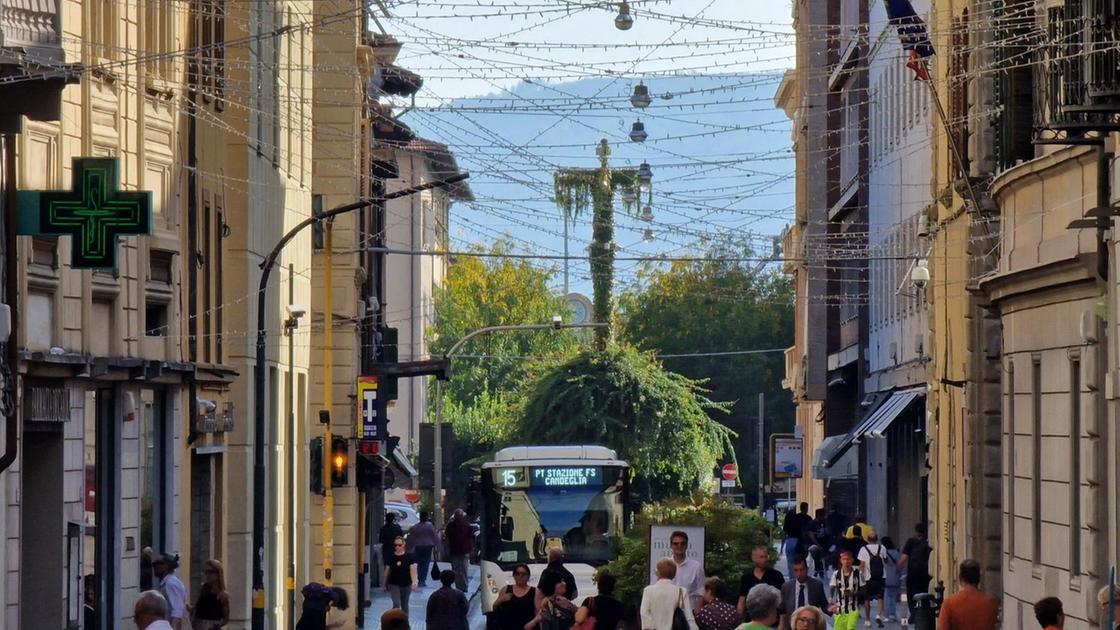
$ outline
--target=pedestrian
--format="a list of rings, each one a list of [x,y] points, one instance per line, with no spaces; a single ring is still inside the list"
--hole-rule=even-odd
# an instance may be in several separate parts
[[[834,624],[834,630],[854,630],[858,628],[859,614],[859,595],[862,591],[863,584],[860,571],[854,565],[853,555],[849,551],[845,550],[840,552],[840,568],[833,574],[830,584],[830,597],[831,603],[830,610],[833,614]]]
[[[406,552],[404,537],[397,537],[393,543],[393,553],[387,557],[384,574],[384,588],[391,596],[393,607],[402,609],[407,616],[409,612],[409,600],[411,595],[418,587],[417,565],[411,555]]]
[[[1046,597],[1034,603],[1034,611],[1036,619],[1043,630],[1061,630],[1064,626],[1065,617],[1061,600],[1055,597]]]
[[[886,566],[889,561],[889,557],[884,546],[878,542],[878,536],[873,531],[868,537],[868,543],[861,548],[858,555],[861,577],[864,583],[864,597],[865,625],[870,626],[872,602],[878,601],[878,612],[875,618],[876,623],[879,628],[884,628],[884,596],[886,576]]]
[[[229,622],[229,597],[224,580],[224,568],[220,561],[212,558],[203,563],[203,581],[200,587],[198,597],[192,611],[193,615],[193,630],[215,630],[225,627]]]
[[[381,562],[387,565],[389,557],[394,554],[394,543],[397,538],[403,536],[404,532],[400,525],[396,523],[396,514],[391,512],[385,512],[384,523],[380,529],[378,539],[381,546]]]
[[[760,545],[753,548],[751,554],[751,559],[754,566],[752,570],[745,573],[741,576],[737,609],[741,616],[746,617],[745,599],[754,586],[761,584],[767,584],[780,591],[785,581],[781,573],[771,568],[771,562],[770,549],[766,546]]]
[[[870,536],[876,533],[874,529],[870,524],[866,523],[866,519],[864,515],[857,513],[852,524],[845,533],[845,538],[863,538],[863,542],[870,542]]]
[[[169,616],[168,620],[173,630],[187,630],[189,626],[187,608],[187,593],[185,585],[175,573],[179,565],[179,556],[164,553],[157,556],[153,559],[153,568],[155,577],[159,580],[158,589],[166,601],[169,609]]]
[[[140,593],[134,604],[133,621],[138,630],[173,630],[172,626],[167,620],[169,613],[169,606],[167,600],[159,591],[149,590]]]
[[[795,630],[827,630],[827,619],[826,615],[821,608],[809,605],[796,609],[792,615],[792,628]]]
[[[865,542],[862,532],[862,526],[856,525],[851,527],[841,541],[839,549],[842,551],[847,551],[853,556],[855,566],[859,566],[859,554]]]
[[[699,630],[735,630],[742,622],[742,618],[735,606],[726,601],[729,594],[727,585],[723,580],[717,577],[710,577],[705,580],[701,609],[694,615]]]
[[[141,551],[140,557],[141,561],[139,578],[141,591],[152,590],[155,586],[153,562],[155,555],[151,547],[145,546]]]
[[[927,525],[923,522],[915,525],[915,535],[906,541],[897,564],[897,569],[905,574],[905,585],[910,617],[914,616],[916,598],[919,594],[928,592],[928,586],[931,578],[928,563],[932,550],[927,538]]]
[[[410,625],[408,616],[404,611],[398,608],[392,608],[383,613],[380,619],[380,630],[410,630]]]
[[[745,601],[746,617],[749,621],[739,627],[739,630],[768,630],[778,623],[781,598],[780,591],[767,584],[760,584],[753,587],[747,595]]]
[[[468,630],[468,623],[467,618],[469,607],[465,595],[460,591],[452,587],[455,580],[455,572],[450,570],[445,570],[440,573],[440,581],[442,586],[429,596],[426,611],[426,627],[430,630]]]
[[[564,553],[561,547],[553,547],[548,550],[548,562],[539,579],[537,587],[537,607],[539,608],[543,599],[551,595],[557,582],[562,581],[566,584],[566,593],[570,599],[575,599],[578,595],[575,577],[564,565]]]
[[[541,630],[569,630],[574,623],[576,607],[567,596],[567,583],[561,580],[556,582],[550,595],[543,599],[535,617],[523,629],[530,630],[535,627]]]
[[[419,516],[420,522],[409,529],[406,539],[406,549],[416,561],[418,573],[418,583],[421,588],[426,587],[434,551],[435,553],[439,547],[439,536],[438,532],[430,520],[430,514],[423,510]]]
[[[797,513],[792,508],[787,510],[783,522],[783,529],[785,537],[783,541],[782,550],[786,560],[786,577],[792,576],[792,559],[797,553],[797,548],[800,542],[800,537],[801,533],[797,517]]]
[[[96,607],[98,602],[97,593],[96,576],[93,574],[88,574],[83,579],[83,630],[97,630],[98,626],[97,611]]]
[[[625,615],[624,608],[621,602],[615,598],[613,594],[617,581],[613,575],[608,573],[598,573],[595,580],[597,585],[598,594],[593,597],[585,598],[575,614],[575,624],[581,624],[590,617],[595,619],[594,630],[615,630]]]
[[[808,606],[813,606],[823,609],[827,609],[829,604],[823,583],[819,580],[810,576],[807,563],[804,558],[796,557],[793,562],[793,578],[786,582],[781,589],[782,600],[781,605],[782,611],[791,611]],[[790,630],[792,626],[792,617],[785,613],[782,617],[781,629]]]
[[[787,537],[786,546],[787,576],[792,577],[792,560],[797,557],[805,557],[808,551],[809,546],[814,543],[814,536],[813,532],[814,520],[809,514],[809,504],[802,501],[799,505],[799,512],[793,515],[791,519],[787,519],[784,529]],[[789,542],[790,537],[795,539],[791,554]]]
[[[672,583],[685,589],[690,598],[690,606],[694,611],[698,610],[703,595],[705,575],[702,564],[695,559],[687,556],[689,541],[687,534],[682,531],[674,531],[670,536],[671,557],[678,567]]]
[[[996,600],[982,592],[979,588],[981,573],[980,565],[974,560],[966,559],[960,563],[958,575],[960,590],[942,603],[938,615],[938,629],[943,630],[992,630],[998,626],[999,606]]]
[[[691,630],[698,630],[691,607],[687,591],[673,583],[677,566],[671,558],[662,558],[655,565],[657,581],[644,589],[639,610],[642,630],[673,630],[675,611],[681,609]]]
[[[1120,630],[1120,598],[1120,589],[1115,589],[1110,592],[1110,588],[1107,584],[1098,591],[1097,598],[1101,613],[1101,627],[1108,629]],[[1110,624],[1108,620],[1108,612],[1110,595],[1114,606],[1113,619]]]
[[[451,564],[456,576],[456,586],[465,593],[468,588],[470,558],[473,550],[473,534],[464,511],[460,508],[455,510],[445,529],[447,537]]]
[[[536,614],[537,589],[529,584],[531,572],[527,564],[516,564],[513,569],[514,584],[506,586],[499,594],[492,607],[492,619],[499,630],[522,630],[533,619]]]
[[[347,610],[349,606],[348,593],[340,587],[331,587],[315,582],[309,582],[301,591],[303,598],[303,603],[301,615],[296,625],[296,630],[323,630],[340,627],[346,622],[343,618],[332,622],[327,621],[331,609]]]
[[[886,621],[895,622],[899,621],[897,608],[899,595],[900,581],[900,574],[896,567],[899,560],[897,547],[890,537],[883,537],[881,542],[886,552],[888,560],[885,567],[884,595],[883,599],[885,607]]]

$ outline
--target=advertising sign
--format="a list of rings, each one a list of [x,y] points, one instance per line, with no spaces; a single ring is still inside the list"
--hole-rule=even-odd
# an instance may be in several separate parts
[[[663,525],[652,525],[650,529],[649,562],[649,584],[656,582],[655,566],[658,560],[672,555],[670,540],[672,533],[676,531],[684,532],[688,537],[688,547],[685,556],[695,559],[703,566],[704,560],[705,528],[701,526]]]
[[[384,438],[379,433],[378,381],[377,376],[359,376],[357,383],[357,392],[359,408],[359,420],[357,433],[360,440],[380,440]]]
[[[803,477],[803,440],[787,434],[771,434],[771,452],[772,464],[771,469],[772,479],[799,478]]]

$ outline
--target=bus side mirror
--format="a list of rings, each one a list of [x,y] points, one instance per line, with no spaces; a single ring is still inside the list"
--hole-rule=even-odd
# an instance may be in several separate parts
[[[512,517],[504,517],[501,519],[500,534],[502,539],[506,541],[511,541],[513,537],[514,527],[514,522]]]

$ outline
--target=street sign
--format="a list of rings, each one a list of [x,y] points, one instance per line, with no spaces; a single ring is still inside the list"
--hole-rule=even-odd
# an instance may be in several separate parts
[[[803,439],[794,437],[789,434],[771,434],[771,479],[799,478],[803,477]]]
[[[735,487],[736,483],[735,479],[721,479],[721,487],[727,488],[731,488]]]
[[[725,464],[722,468],[722,476],[724,481],[729,480],[734,481],[738,476],[738,469],[736,464]],[[732,486],[735,484],[731,484]]]
[[[118,236],[151,234],[152,193],[147,191],[122,191],[120,187],[118,158],[73,158],[72,175],[72,191],[18,191],[18,235],[65,235],[71,237],[71,267],[93,269],[116,268]]]
[[[409,503],[416,504],[420,502],[422,497],[420,490],[409,489],[404,490],[404,497]]]
[[[358,437],[362,440],[380,440],[384,438],[380,434],[380,410],[378,398],[378,376],[359,376],[357,382],[357,391],[359,407],[359,420],[357,430]]]

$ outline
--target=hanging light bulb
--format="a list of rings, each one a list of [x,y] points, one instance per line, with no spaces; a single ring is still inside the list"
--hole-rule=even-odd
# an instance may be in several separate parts
[[[646,204],[643,208],[641,215],[639,217],[640,220],[647,222],[649,222],[653,220],[652,206],[650,204]]]
[[[634,20],[630,14],[629,4],[625,1],[621,1],[618,6],[619,12],[614,21],[615,25],[618,30],[625,31],[629,30],[633,25]]]
[[[646,228],[643,232],[643,241],[648,243],[654,241],[654,234],[652,229]]]
[[[629,205],[633,204],[637,200],[637,196],[635,192],[632,187],[626,186],[621,193],[621,197],[624,204]]]
[[[666,92],[660,97],[664,100],[671,100],[674,98],[674,94],[671,92]]]
[[[644,108],[649,106],[652,100],[647,86],[646,86],[641,82],[634,87],[633,93],[630,99],[631,105],[636,108]]]
[[[629,136],[630,140],[634,142],[643,142],[647,139],[648,135],[643,124],[640,120],[633,123]]]
[[[647,162],[642,162],[639,167],[636,174],[638,180],[640,184],[650,184],[652,179],[652,172],[650,166]]]

